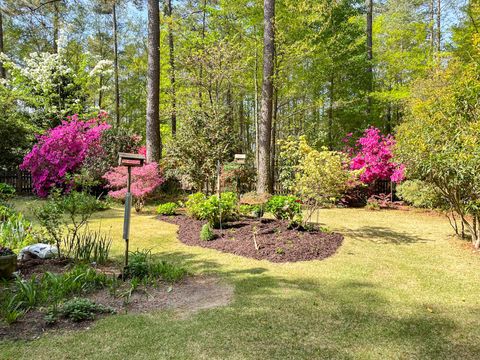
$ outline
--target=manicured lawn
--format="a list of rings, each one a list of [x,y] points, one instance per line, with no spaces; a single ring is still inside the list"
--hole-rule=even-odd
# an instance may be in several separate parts
[[[480,359],[480,315],[479,310],[480,256],[463,248],[458,241],[451,239],[448,222],[440,217],[411,212],[391,211],[371,212],[360,209],[332,209],[320,211],[320,220],[329,227],[344,233],[346,238],[338,253],[327,260],[298,263],[275,264],[243,258],[206,249],[185,246],[175,238],[175,225],[161,223],[149,215],[133,216],[131,248],[147,248],[171,260],[185,264],[193,271],[218,274],[235,287],[235,298],[229,306],[208,310],[186,317],[172,311],[140,315],[119,315],[106,318],[95,323],[90,329],[62,334],[50,334],[29,342],[0,342],[0,359],[160,359],[167,358],[190,359],[316,359],[322,358],[371,359]],[[122,209],[114,209],[98,215],[95,221],[115,237],[114,254],[121,255],[123,248],[121,236]]]

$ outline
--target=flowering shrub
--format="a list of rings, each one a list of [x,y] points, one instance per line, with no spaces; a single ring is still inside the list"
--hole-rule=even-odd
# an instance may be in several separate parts
[[[134,205],[137,212],[141,210],[147,197],[155,191],[164,181],[164,180],[160,174],[160,170],[158,164],[153,162],[140,167],[133,167],[131,175],[131,193],[135,201]],[[111,169],[103,177],[107,182],[107,188],[110,189],[108,195],[116,199],[124,199],[127,191],[127,181],[128,171],[126,166],[120,166]]]
[[[346,149],[353,156],[349,167],[353,170],[361,170],[360,179],[363,183],[371,183],[377,180],[390,180],[397,183],[404,179],[405,165],[393,161],[393,148],[395,145],[395,140],[392,135],[382,135],[379,129],[373,127],[366,129],[363,136],[356,143],[355,148]],[[346,135],[351,137],[351,134]]]
[[[32,175],[33,185],[36,194],[41,197],[46,197],[52,188],[56,187],[60,187],[67,191],[71,189],[72,185],[72,181],[67,179],[78,170],[79,170],[88,154],[93,153],[97,156],[101,156],[102,150],[100,143],[100,139],[103,131],[111,127],[103,121],[106,113],[100,113],[98,117],[85,121],[80,121],[77,115],[68,117],[68,121],[63,121],[62,124],[46,132],[45,134],[38,137],[38,142],[24,159],[21,168],[30,171]]]

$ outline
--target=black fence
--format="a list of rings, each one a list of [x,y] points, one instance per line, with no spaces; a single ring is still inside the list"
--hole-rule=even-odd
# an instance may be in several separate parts
[[[32,195],[33,193],[32,178],[30,173],[25,171],[17,170],[11,171],[0,171],[0,183],[4,183],[8,184],[12,186],[16,189],[16,193],[19,195]]]

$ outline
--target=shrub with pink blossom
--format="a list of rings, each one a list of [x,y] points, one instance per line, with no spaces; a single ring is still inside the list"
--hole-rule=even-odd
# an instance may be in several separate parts
[[[160,173],[159,164],[152,162],[140,167],[133,167],[131,175],[131,193],[134,199],[134,205],[137,212],[141,210],[146,200],[164,181],[164,180]],[[103,177],[107,182],[107,188],[110,189],[108,195],[116,199],[124,200],[127,190],[127,181],[128,171],[126,166],[118,166],[107,172]]]
[[[32,175],[33,185],[35,193],[41,197],[46,197],[52,188],[57,187],[62,188],[68,192],[74,184],[70,176],[80,169],[85,159],[88,155],[93,153],[100,157],[102,153],[102,148],[100,142],[102,132],[111,127],[105,121],[106,113],[100,113],[97,117],[86,121],[79,120],[78,115],[68,117],[68,121],[63,121],[61,125],[49,130],[44,134],[37,137],[38,141],[30,153],[26,155],[20,169],[28,170]]]
[[[363,170],[360,176],[360,181],[367,184],[371,183],[377,180],[389,180],[396,183],[401,182],[404,178],[405,166],[394,161],[393,157],[393,148],[395,145],[395,139],[391,134],[383,135],[379,129],[374,127],[370,127],[364,131],[363,136],[356,143],[354,148],[346,149],[351,154],[352,158],[350,165],[351,170]],[[351,138],[351,133],[346,136]]]

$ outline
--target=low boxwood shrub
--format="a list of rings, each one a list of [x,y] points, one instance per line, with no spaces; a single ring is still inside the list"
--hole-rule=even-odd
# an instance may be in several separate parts
[[[265,207],[266,211],[272,213],[275,217],[277,219],[293,221],[297,218],[301,216],[301,203],[299,199],[293,196],[274,195],[270,198]]]
[[[178,206],[176,203],[172,202],[167,202],[169,203],[160,204],[157,208],[156,210],[157,214],[162,215],[170,216],[175,215],[178,208]]]
[[[93,320],[96,314],[115,313],[115,310],[109,307],[104,306],[100,304],[97,304],[89,299],[85,298],[74,298],[69,300],[62,305],[58,308],[52,306],[47,313],[46,317],[47,323],[54,323],[58,317],[61,317],[72,320],[74,322],[79,322],[87,320]]]

